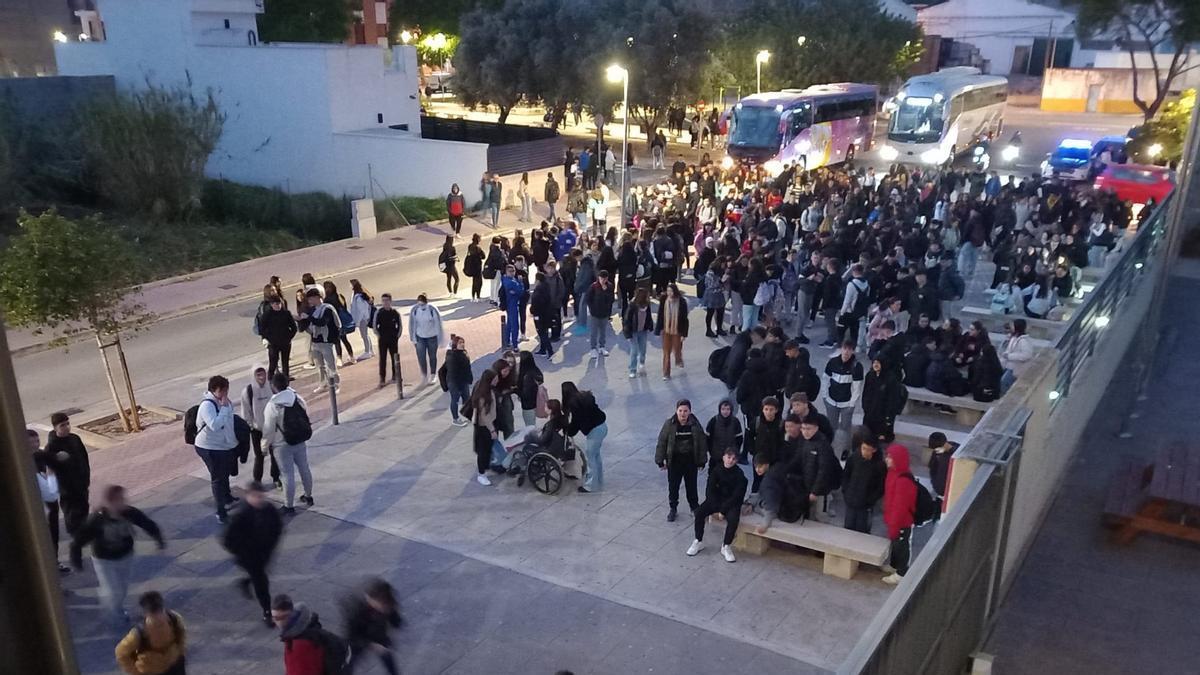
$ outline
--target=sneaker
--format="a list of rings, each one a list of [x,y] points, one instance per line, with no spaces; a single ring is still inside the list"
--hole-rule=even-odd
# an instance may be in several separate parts
[[[63,576],[67,576],[71,574],[72,570],[69,566],[59,562],[57,565],[58,572]]]
[[[704,547],[703,543],[699,540],[694,540],[685,553],[689,556],[694,556],[698,554]]]
[[[220,522],[218,523],[224,524],[227,522],[228,518],[226,514],[216,514],[216,519]]]
[[[720,337],[727,336],[728,332],[723,329],[718,329],[716,332],[717,336]]]
[[[492,483],[485,474],[478,474],[476,478],[477,483],[483,486],[492,486]]]
[[[357,359],[359,362],[367,360],[374,357],[376,354],[368,352],[370,353],[361,354]]]
[[[520,333],[519,337],[519,341],[523,342],[527,340],[526,336],[524,333]]]
[[[378,388],[384,388],[387,384],[385,380],[380,380],[378,384]]]
[[[583,486],[578,486],[577,488],[577,492],[586,494],[591,492],[592,491]]]
[[[606,357],[610,355],[610,353],[607,349],[601,348],[599,351],[602,356]]]
[[[639,364],[637,369],[638,373],[641,377],[646,375],[646,371],[644,363],[643,364]]]
[[[593,349],[589,352],[589,357],[594,359],[599,358],[599,350]]]
[[[677,509],[673,507],[669,509],[667,517],[667,522],[675,522],[677,518]]]
[[[466,427],[469,423],[468,421],[462,418],[452,420],[452,425],[456,427]]]
[[[900,582],[903,577],[897,573],[894,572],[882,578],[882,582],[889,585],[896,585]]]
[[[834,342],[827,340],[818,345],[819,348],[828,349],[832,348],[836,346]]]
[[[299,499],[300,501],[310,507],[314,506],[314,500],[311,496],[307,495],[302,495]]]
[[[291,506],[285,506],[280,509],[281,514],[286,515],[291,515],[295,514],[295,508]]]
[[[671,379],[669,375],[663,375],[662,378],[663,381],[667,381]]]
[[[731,546],[727,545],[723,545],[720,550],[721,554],[727,563],[732,563],[736,562],[736,558],[732,550]]]
[[[265,625],[269,628],[274,628],[275,626],[274,621],[269,610],[263,612],[262,619]]]
[[[713,338],[717,337],[717,333],[711,330],[706,330],[706,334],[705,332],[706,337]]]
[[[628,377],[631,379],[636,379],[638,375],[635,371],[631,371],[630,373],[629,371]]]
[[[324,385],[320,385],[313,389],[312,394],[320,394],[326,391],[328,387]]]
[[[883,564],[880,568],[884,573],[890,575],[895,573],[896,569],[889,564]]]

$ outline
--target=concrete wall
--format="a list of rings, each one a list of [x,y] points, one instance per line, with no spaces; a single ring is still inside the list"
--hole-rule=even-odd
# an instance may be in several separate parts
[[[1134,114],[1141,112],[1133,101],[1133,72],[1127,69],[1110,68],[1073,69],[1048,69],[1043,79],[1040,108],[1048,111],[1071,112],[1125,113]],[[1143,70],[1139,75],[1139,88],[1144,101],[1153,94],[1153,72]],[[1099,87],[1099,95],[1093,110],[1088,110],[1089,91],[1094,87]]]
[[[376,198],[382,198],[381,191],[390,196],[405,195],[435,197],[446,195],[453,183],[458,183],[469,205],[480,200],[479,180],[487,165],[487,146],[482,144],[421,139],[415,135],[390,130],[379,132],[351,132],[334,134],[334,160],[322,169],[330,173],[322,179],[333,185],[341,185],[340,192],[351,195],[369,194],[369,174],[376,182]]]
[[[1131,60],[1140,69],[1153,70],[1153,60],[1149,52],[1135,52],[1132,59],[1127,51],[1118,50],[1116,51],[1096,51],[1093,65],[1097,68],[1107,68],[1130,69]],[[1178,76],[1170,87],[1174,91],[1181,91],[1188,88],[1200,88],[1200,67],[1193,67],[1200,63],[1200,50],[1192,49],[1188,57],[1188,70]],[[1160,70],[1165,70],[1170,62],[1171,54],[1156,54]]]

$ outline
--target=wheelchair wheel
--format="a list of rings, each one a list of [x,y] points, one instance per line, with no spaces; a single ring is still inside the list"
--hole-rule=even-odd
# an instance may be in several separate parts
[[[530,458],[527,466],[526,473],[528,479],[539,492],[550,495],[556,494],[561,487],[563,480],[563,474],[561,465],[553,456],[544,452],[539,452]]]

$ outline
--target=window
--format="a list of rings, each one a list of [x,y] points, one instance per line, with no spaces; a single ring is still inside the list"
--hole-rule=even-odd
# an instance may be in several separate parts
[[[814,117],[816,122],[825,122],[842,119],[851,119],[875,114],[875,101],[873,96],[818,103]]]
[[[780,143],[780,120],[781,114],[772,107],[744,106],[736,106],[730,118],[731,127],[728,145],[751,148],[778,148]]]
[[[910,96],[899,104],[890,121],[888,137],[892,140],[900,142],[925,143],[937,141],[940,137],[944,126],[945,104],[934,102],[931,98]]]

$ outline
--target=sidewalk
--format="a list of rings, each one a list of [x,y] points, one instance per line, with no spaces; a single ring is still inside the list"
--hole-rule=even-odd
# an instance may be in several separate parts
[[[373,267],[398,262],[422,253],[440,250],[446,235],[452,233],[447,221],[437,221],[379,233],[377,238],[370,240],[347,239],[281,253],[178,277],[161,280],[144,285],[138,300],[160,320],[184,315],[242,300],[260,298],[264,287],[273,274],[283,279],[285,295],[300,287],[299,276],[310,271],[318,280],[335,276],[342,276]],[[486,238],[498,233],[507,234],[518,228],[529,228],[531,224],[519,223],[517,210],[501,211],[499,228],[495,230],[481,220],[469,216],[463,223],[460,255],[465,257],[465,248],[473,234],[478,233]],[[13,357],[46,348],[47,337],[25,330],[8,330],[9,345]],[[535,216],[541,216],[545,208],[542,203],[539,210],[535,205]]]

